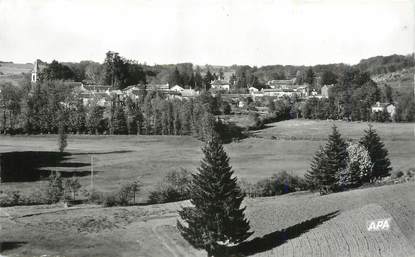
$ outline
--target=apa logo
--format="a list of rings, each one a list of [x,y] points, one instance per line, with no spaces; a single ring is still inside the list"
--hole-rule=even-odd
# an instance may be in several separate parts
[[[368,221],[367,226],[367,230],[370,231],[388,231],[390,228],[391,218],[388,218],[384,219],[380,219],[376,220]]]

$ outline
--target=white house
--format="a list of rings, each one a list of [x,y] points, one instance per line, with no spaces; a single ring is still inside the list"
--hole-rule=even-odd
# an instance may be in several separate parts
[[[200,94],[198,93],[200,92],[193,90],[195,89],[184,89],[184,90],[180,92],[183,98],[184,97],[195,97]]]
[[[253,87],[249,87],[248,89],[251,94],[252,94],[259,91],[257,88]]]
[[[390,103],[384,103],[376,102],[376,104],[371,107],[372,114],[373,113],[387,111],[387,112],[393,120],[396,113],[396,107],[394,104]]]
[[[295,95],[297,94],[294,90],[290,90],[274,89],[263,89],[262,91],[264,96],[278,97],[282,97],[286,96],[290,97]]]
[[[330,89],[335,85],[331,84],[333,85],[324,85],[321,89],[321,94],[323,98],[327,98],[329,97],[329,93]]]
[[[229,82],[228,82],[224,80],[215,80],[211,82],[211,88],[217,90],[224,90],[228,91],[230,90],[230,86]]]
[[[287,89],[291,87],[295,82],[295,77],[294,79],[280,80],[271,80],[267,82],[267,85],[272,89]]]
[[[104,93],[110,91],[112,87],[108,85],[83,85],[83,84],[79,87],[82,92],[87,93]]]
[[[167,91],[171,88],[169,88],[169,84],[168,83],[166,84],[151,84],[147,85],[147,90],[154,90],[163,91]]]
[[[178,92],[181,92],[185,89],[181,87],[182,86],[176,85],[171,88],[170,89],[170,90]]]
[[[307,85],[302,85],[304,86],[298,86],[298,87],[294,89],[298,94],[301,97],[307,97],[309,93],[309,89]]]

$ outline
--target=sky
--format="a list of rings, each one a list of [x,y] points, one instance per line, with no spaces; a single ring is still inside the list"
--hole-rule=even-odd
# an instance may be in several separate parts
[[[242,64],[259,66],[276,64],[307,65],[337,63],[355,64],[364,58],[380,55],[407,54],[414,52],[415,38],[415,4],[410,0],[229,0],[97,0],[0,0],[0,60],[20,63],[33,62],[36,58],[49,62],[53,60],[78,62],[82,60],[93,60],[102,63],[108,50],[119,52],[121,56],[150,64],[160,64],[190,62],[201,65],[207,64],[222,65]]]

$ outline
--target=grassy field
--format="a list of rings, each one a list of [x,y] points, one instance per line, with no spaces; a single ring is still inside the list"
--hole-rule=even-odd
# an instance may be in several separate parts
[[[81,183],[86,187],[90,184],[90,168],[91,154],[94,161],[95,187],[103,191],[115,190],[123,183],[140,176],[144,184],[144,192],[148,191],[165,173],[173,169],[185,168],[194,172],[199,165],[202,154],[201,150],[202,142],[190,137],[162,136],[94,136],[70,135],[67,151],[71,154],[58,164],[54,163],[49,166],[45,164],[40,169],[62,171],[69,175],[73,174],[80,176]],[[248,138],[236,143],[226,144],[225,148],[231,157],[231,164],[238,176],[253,182],[283,170],[301,175],[307,170],[314,153],[320,145],[324,144],[330,129],[332,122],[328,121],[314,121],[292,120],[272,124],[266,129],[256,132],[254,137]],[[405,170],[415,167],[415,141],[412,133],[414,124],[374,124],[385,143],[395,170]],[[57,142],[56,135],[46,135],[42,136],[0,136],[0,152],[21,151],[53,151],[57,149]],[[335,122],[342,134],[349,138],[358,139],[368,125],[363,123],[357,123]],[[29,192],[35,189],[44,187],[45,181],[34,182],[2,183],[2,190],[9,190],[15,189]],[[279,140],[271,139],[274,135]]]
[[[232,250],[240,256],[305,256],[310,257],[355,256],[380,257],[393,256],[408,257],[415,256],[415,224],[413,219],[415,212],[415,184],[409,183],[362,189],[322,196],[312,193],[295,193],[276,197],[249,199],[245,201],[247,215],[254,233],[247,241]],[[153,256],[206,256],[205,252],[193,248],[180,236],[175,226],[178,208],[190,204],[186,201],[159,205],[106,208],[95,206],[85,206],[65,208],[57,206],[13,207],[0,209],[0,221],[2,225],[0,232],[0,253],[8,256],[39,256],[43,255],[56,256]],[[391,218],[390,231],[372,232],[367,231],[367,222],[372,219]]]

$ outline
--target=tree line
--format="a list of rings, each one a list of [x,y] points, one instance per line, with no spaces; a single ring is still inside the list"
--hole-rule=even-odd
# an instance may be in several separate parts
[[[60,129],[72,134],[105,134],[124,135],[128,134],[151,135],[192,135],[203,140],[206,131],[212,128],[224,135],[227,126],[214,116],[229,112],[229,103],[222,100],[220,94],[213,96],[208,92],[203,92],[197,97],[193,99],[169,99],[163,92],[142,90],[136,100],[126,97],[122,99],[116,96],[112,97],[108,105],[104,107],[94,101],[88,105],[84,105],[80,92],[62,81],[46,81],[34,84],[32,88],[30,84],[21,88],[7,84],[2,87],[1,95],[3,102],[7,103],[3,108],[3,112],[1,124],[3,133],[54,134],[58,133]],[[229,132],[226,136],[233,136]]]

